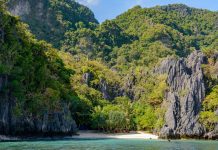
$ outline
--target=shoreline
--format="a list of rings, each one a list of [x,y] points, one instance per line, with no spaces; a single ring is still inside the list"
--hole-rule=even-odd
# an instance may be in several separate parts
[[[132,131],[128,133],[108,133],[100,132],[93,130],[82,130],[84,131],[80,131],[76,134],[69,136],[70,135],[62,136],[20,136],[14,136],[0,135],[0,143],[3,142],[22,142],[41,141],[51,141],[74,140],[95,140],[114,139],[130,139],[149,140],[157,140],[155,141],[162,140],[169,141],[168,139],[162,139],[160,138],[156,135],[149,133],[141,131]],[[170,141],[176,140],[192,140],[217,141],[217,139],[213,139],[189,138],[182,138],[180,139],[170,139]]]
[[[106,133],[94,131],[88,130],[86,131],[79,131],[76,135],[68,136],[54,136],[50,137],[36,136],[25,137],[17,136],[12,136],[0,135],[0,142],[9,142],[28,141],[37,141],[56,140],[86,140],[91,139],[89,140],[96,139],[135,139],[142,139],[157,140],[158,138],[159,137],[153,134],[147,133],[140,131],[133,131],[129,133]]]
[[[114,139],[148,139],[157,140],[159,137],[156,135],[150,133],[146,133],[141,131],[133,131],[129,133],[107,133],[109,134],[105,133],[89,131],[81,131],[77,133],[79,134],[71,137],[74,139],[111,139],[109,138]]]

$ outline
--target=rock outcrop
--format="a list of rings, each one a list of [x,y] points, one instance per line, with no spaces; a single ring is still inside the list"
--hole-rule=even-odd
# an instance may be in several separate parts
[[[22,21],[28,24],[31,31],[35,35],[37,39],[44,40],[52,44],[56,47],[60,48],[60,40],[61,42],[64,38],[65,31],[75,28],[75,24],[78,22],[82,22],[88,26],[89,22],[98,23],[94,16],[94,15],[90,9],[72,0],[55,1],[51,0],[9,0],[7,5],[9,12],[14,15],[20,17]]]
[[[19,16],[23,19],[25,19],[29,14],[31,10],[31,6],[29,2],[30,1],[24,0],[21,0],[17,1],[16,5],[12,5],[11,3],[11,7],[10,6],[9,10],[13,15]],[[14,2],[10,2],[14,4],[16,3]]]
[[[167,108],[165,116],[165,125],[161,130],[160,135],[162,138],[171,137],[169,138],[188,137],[202,137],[205,132],[204,128],[199,122],[199,114],[201,107],[202,102],[205,97],[205,88],[203,72],[201,66],[203,64],[207,62],[206,57],[199,51],[195,51],[186,58],[187,59],[181,58],[178,60],[173,58],[169,58],[163,61],[160,66],[155,69],[155,73],[162,74],[168,74],[167,83],[170,89],[166,93],[164,102],[163,107]]]
[[[16,105],[16,98],[13,97],[9,89],[7,89],[8,81],[8,76],[6,75],[0,75],[0,134],[7,135],[40,135],[66,135],[75,133],[77,129],[75,121],[72,119],[71,114],[66,104],[63,104],[62,110],[57,112],[49,112],[45,111],[41,116],[42,117],[36,117],[28,115],[23,113],[18,115],[19,114],[16,114],[14,110]]]
[[[205,134],[204,137],[206,139],[214,140],[218,139],[218,126],[217,124],[214,130],[210,132]]]
[[[95,76],[91,73],[89,72],[83,74],[83,79],[84,83],[88,85],[88,86],[92,86],[90,84],[90,82],[94,77]]]
[[[132,100],[136,99],[135,98],[135,88],[134,90],[137,80],[137,79],[133,71],[129,74],[127,74],[126,78],[125,76],[125,81],[123,87],[122,86],[123,91],[123,95],[127,96],[128,97]]]
[[[105,99],[109,100],[113,100],[114,98],[119,96],[123,96],[123,91],[121,89],[120,85],[116,83],[115,84],[111,84],[105,79],[101,78],[100,77],[99,82],[98,84],[93,86],[93,85],[90,84],[93,79],[94,79],[94,75],[90,72],[87,72],[82,75],[82,79],[83,83],[84,83],[88,86],[92,88],[101,92],[102,93],[102,97]]]
[[[117,97],[122,96],[123,96],[123,93],[119,84],[115,83],[116,84],[108,84],[108,82],[104,79],[100,79],[99,90],[103,95],[103,98],[108,100],[112,100]]]

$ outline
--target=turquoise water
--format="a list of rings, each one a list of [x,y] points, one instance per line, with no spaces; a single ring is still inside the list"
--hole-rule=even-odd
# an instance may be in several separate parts
[[[107,139],[103,140],[77,140],[55,141],[46,141],[24,142],[6,142],[0,143],[0,150],[218,150],[218,141],[205,141],[185,140],[171,141],[171,142],[160,140],[161,141],[151,140],[130,140]]]

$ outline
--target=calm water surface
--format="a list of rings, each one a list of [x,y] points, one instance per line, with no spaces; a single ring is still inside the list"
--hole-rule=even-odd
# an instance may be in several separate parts
[[[105,139],[103,140],[77,140],[55,141],[46,141],[24,142],[6,142],[0,143],[0,150],[218,150],[218,141],[205,141],[189,140],[171,141],[171,142],[160,140],[131,140],[109,139]]]

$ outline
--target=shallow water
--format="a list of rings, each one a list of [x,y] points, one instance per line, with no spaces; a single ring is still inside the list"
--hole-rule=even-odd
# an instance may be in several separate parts
[[[0,150],[218,150],[218,141],[209,141],[189,140],[179,140],[168,142],[169,141],[159,140],[142,140],[130,139],[126,140],[118,139],[106,139],[102,140],[76,140],[54,141],[46,141],[24,142],[4,142],[0,143]]]

